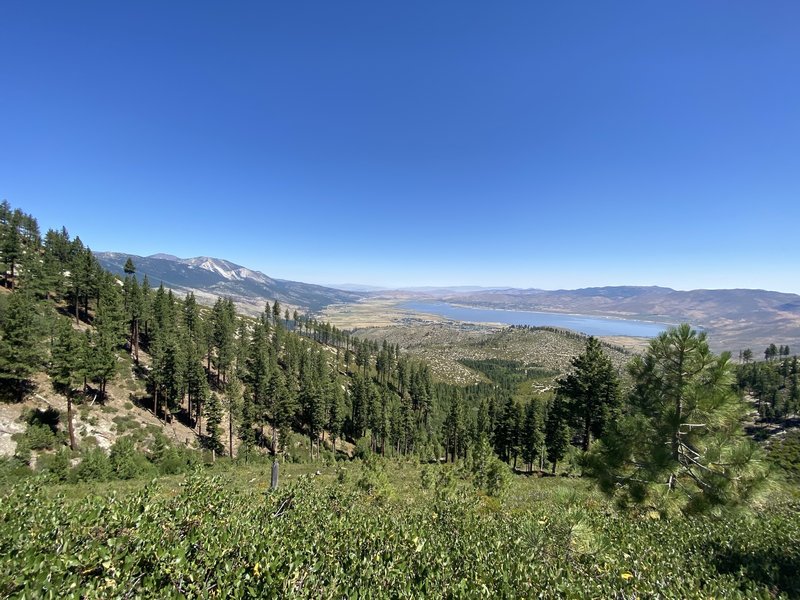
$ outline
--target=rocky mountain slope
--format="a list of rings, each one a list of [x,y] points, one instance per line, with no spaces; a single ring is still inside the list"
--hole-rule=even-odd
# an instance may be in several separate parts
[[[200,299],[211,301],[216,297],[230,297],[244,310],[253,313],[263,310],[265,302],[277,300],[284,305],[301,309],[305,312],[317,312],[330,304],[354,302],[362,298],[362,293],[341,290],[317,285],[271,278],[265,274],[222,259],[207,257],[199,257],[183,259],[167,254],[157,254],[146,257],[114,252],[100,252],[95,255],[104,268],[121,275],[125,263],[129,257],[134,261],[138,277],[147,275],[152,285],[162,284],[182,294],[192,292]]]

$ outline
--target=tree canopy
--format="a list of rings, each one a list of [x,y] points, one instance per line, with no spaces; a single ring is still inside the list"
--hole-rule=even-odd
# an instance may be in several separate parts
[[[758,447],[744,435],[743,424],[746,408],[735,388],[729,352],[716,357],[710,350],[704,333],[697,333],[687,323],[659,335],[651,342],[645,355],[634,359],[629,370],[634,383],[626,415],[616,423],[596,447],[589,461],[590,473],[596,477],[605,491],[618,497],[622,504],[634,503],[647,506],[668,514],[676,511],[699,512],[736,504],[747,499],[766,477],[766,469]]]

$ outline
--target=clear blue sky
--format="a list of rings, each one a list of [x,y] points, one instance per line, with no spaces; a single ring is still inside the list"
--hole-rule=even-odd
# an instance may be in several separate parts
[[[96,250],[220,256],[282,278],[314,282],[395,285],[469,284],[551,288],[612,284],[659,284],[678,288],[753,287],[800,292],[800,5],[797,1],[547,2],[215,2],[34,2],[9,0],[0,4],[0,196],[38,217],[43,229],[64,225]]]

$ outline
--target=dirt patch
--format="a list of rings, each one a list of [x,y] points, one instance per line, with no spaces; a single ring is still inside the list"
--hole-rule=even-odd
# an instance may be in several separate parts
[[[26,423],[19,421],[24,409],[23,404],[0,404],[0,456],[13,456],[16,450],[16,441],[12,440],[12,435],[24,432],[26,428]]]
[[[149,410],[150,403],[147,397],[143,381],[135,375],[133,363],[126,357],[120,356],[120,373],[107,387],[107,395],[104,402],[100,401],[99,394],[92,390],[84,397],[73,402],[73,423],[78,447],[83,446],[91,441],[101,448],[108,449],[122,436],[138,429],[149,429],[146,438],[157,428],[174,443],[184,446],[196,446],[198,437],[193,430],[176,420],[166,424]],[[13,434],[25,432],[27,425],[20,418],[28,410],[52,408],[60,413],[59,430],[67,431],[67,398],[54,391],[48,376],[40,372],[33,379],[33,392],[22,403],[0,404],[0,456],[12,456],[16,450],[16,443],[12,438]],[[149,361],[149,357],[145,356],[143,362]]]

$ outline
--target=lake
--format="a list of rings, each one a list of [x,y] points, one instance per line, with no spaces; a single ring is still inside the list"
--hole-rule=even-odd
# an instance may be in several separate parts
[[[479,323],[499,323],[511,325],[545,326],[563,328],[594,336],[627,336],[652,338],[671,326],[670,324],[626,319],[544,312],[463,307],[442,302],[426,301],[404,302],[400,307],[418,312],[432,314],[459,321]]]

